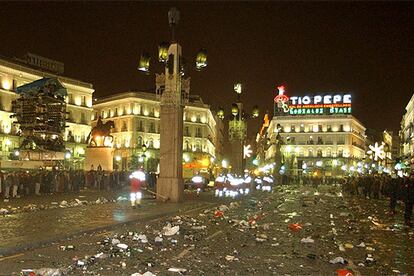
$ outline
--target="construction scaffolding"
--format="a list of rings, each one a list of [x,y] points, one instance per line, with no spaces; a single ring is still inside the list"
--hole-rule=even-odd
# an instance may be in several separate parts
[[[34,150],[63,151],[65,150],[63,139],[63,135],[66,127],[66,106],[65,97],[68,95],[66,89],[57,78],[44,78],[22,86],[17,88],[17,93],[20,97],[12,102],[12,110],[14,114],[10,116],[16,119],[14,123],[18,125],[21,132],[21,136],[25,138],[20,147],[21,149]]]

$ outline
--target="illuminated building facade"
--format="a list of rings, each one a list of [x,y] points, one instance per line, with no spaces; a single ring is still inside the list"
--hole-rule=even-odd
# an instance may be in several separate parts
[[[280,93],[275,99],[274,116],[266,130],[265,134],[258,135],[258,142],[265,145],[261,164],[272,163],[276,158],[277,146],[279,145],[282,158],[281,165],[281,173],[293,175],[332,176],[339,176],[350,169],[356,171],[364,158],[366,149],[365,140],[365,127],[351,113],[351,95],[321,95],[298,97],[288,97]]]
[[[92,84],[83,82],[78,80],[62,76],[64,67],[63,63],[55,61],[33,54],[27,54],[23,59],[12,59],[0,57],[0,155],[2,160],[7,160],[12,150],[19,147],[22,140],[19,135],[19,130],[13,123],[13,119],[10,118],[12,105],[12,101],[18,97],[15,91],[17,87],[45,77],[57,77],[67,90],[68,94],[66,98],[68,116],[66,122],[66,128],[64,137],[66,149],[72,153],[74,167],[81,169],[86,146],[86,139],[91,129],[90,122],[92,111],[92,95],[94,91]]]
[[[157,94],[148,92],[125,92],[102,98],[94,103],[94,112],[91,124],[96,125],[99,116],[104,123],[109,120],[114,120],[115,126],[111,134],[114,138],[113,143],[106,145],[115,148],[114,158],[115,162],[120,168],[125,169],[129,168],[134,157],[139,157],[141,163],[150,171],[156,171],[159,163],[160,133],[160,102]],[[199,96],[189,94],[187,103],[184,109],[184,127],[183,148],[184,178],[186,173],[185,167],[192,170],[187,177],[192,177],[193,171],[197,171],[209,168],[212,160],[215,160],[222,151],[223,143],[223,129],[222,124],[211,111],[209,105],[205,104]]]
[[[400,154],[403,158],[407,160],[411,160],[414,156],[414,93],[413,95],[405,108],[405,113],[401,121],[400,135],[400,143],[401,147],[400,150]]]

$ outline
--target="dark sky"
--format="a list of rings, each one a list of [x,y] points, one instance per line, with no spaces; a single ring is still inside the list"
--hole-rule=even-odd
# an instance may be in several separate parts
[[[256,2],[197,2],[161,3],[149,2],[85,3],[81,2],[51,3],[32,2],[12,3],[2,2],[0,10],[0,55],[20,57],[27,51],[65,62],[65,75],[93,83],[96,97],[133,89],[144,90],[154,87],[154,77],[142,75],[136,70],[140,53],[145,50],[150,52],[155,63],[158,43],[170,39],[170,32],[167,19],[167,10],[174,5],[182,12],[177,35],[187,61],[192,61],[197,50],[204,46],[208,51],[208,69],[202,72],[190,71],[192,93],[201,95],[205,101],[215,107],[221,105],[229,108],[234,99],[233,84],[238,81],[245,85],[245,91],[242,97],[249,111],[254,104],[258,104],[262,111],[271,110],[277,84],[286,84],[289,95],[337,92],[352,92],[354,115],[369,128],[398,130],[404,108],[414,91],[413,67],[414,29],[413,2],[318,3]],[[259,123],[250,124],[250,135],[257,130]],[[156,65],[155,71],[161,72],[161,65]]]

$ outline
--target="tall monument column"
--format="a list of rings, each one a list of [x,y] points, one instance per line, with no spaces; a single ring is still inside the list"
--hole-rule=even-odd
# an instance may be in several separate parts
[[[166,198],[173,202],[178,202],[183,200],[184,190],[184,185],[182,175],[182,158],[183,136],[183,105],[181,93],[181,85],[180,62],[182,52],[181,47],[178,43],[174,43],[169,46],[168,53],[168,60],[165,72],[165,90],[161,96],[160,129],[160,176],[157,182],[157,197],[160,201]]]
[[[183,128],[183,114],[184,106],[188,99],[189,89],[189,79],[184,79],[184,91],[182,91],[182,77],[185,73],[185,65],[183,61],[181,47],[175,40],[175,28],[178,23],[180,15],[179,11],[175,8],[171,8],[168,13],[168,18],[172,33],[171,43],[165,42],[161,43],[158,48],[158,61],[165,65],[165,74],[156,75],[157,90],[156,90],[157,96],[160,96],[160,168],[160,175],[157,181],[157,199],[163,201],[168,200],[172,202],[178,202],[184,200],[184,183],[182,175]],[[200,71],[207,66],[207,51],[202,49],[196,54],[195,65],[195,70]],[[150,72],[150,57],[148,53],[143,53],[141,56],[138,69],[148,75]]]
[[[244,171],[244,156],[243,152],[247,131],[247,126],[245,122],[242,117],[243,107],[242,102],[237,102],[232,109],[234,108],[235,110],[232,110],[235,119],[229,121],[229,142],[230,140],[232,154],[231,155],[231,160],[232,172],[239,175],[243,175]],[[236,113],[236,105],[237,107],[237,111]]]

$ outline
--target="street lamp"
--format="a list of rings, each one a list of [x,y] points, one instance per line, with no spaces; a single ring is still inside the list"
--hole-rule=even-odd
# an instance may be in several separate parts
[[[145,171],[147,169],[146,166],[145,162],[146,160],[146,154],[147,148],[146,144],[142,144],[141,148],[142,150],[142,154],[139,158],[139,162],[143,163],[143,167]]]
[[[234,84],[233,89],[237,96],[237,102],[233,103],[230,110],[231,115],[228,117],[229,123],[229,138],[232,149],[232,156],[231,160],[233,172],[237,174],[242,174],[244,171],[244,149],[247,132],[247,119],[253,118],[257,118],[259,115],[259,108],[255,105],[252,110],[251,114],[246,114],[241,101],[241,94],[243,93],[244,87],[242,83],[239,82]],[[219,107],[216,115],[222,120],[226,119],[225,112],[223,108]]]

